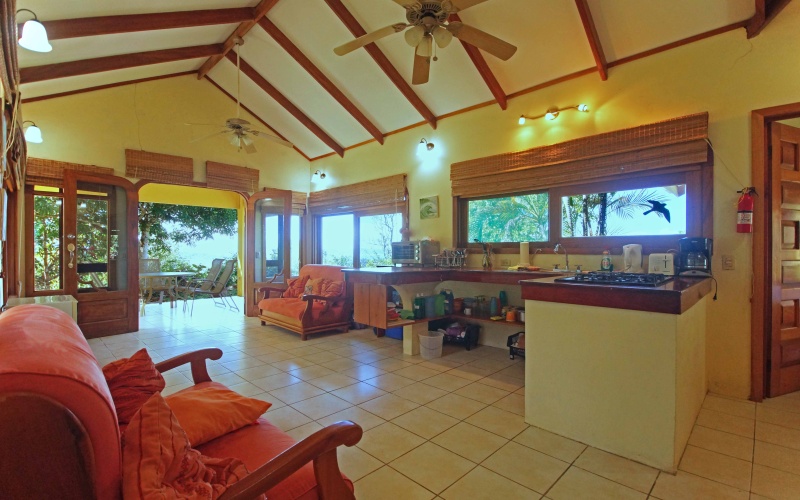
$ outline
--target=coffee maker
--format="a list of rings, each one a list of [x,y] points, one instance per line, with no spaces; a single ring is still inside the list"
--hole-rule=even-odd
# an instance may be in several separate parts
[[[709,238],[687,238],[679,239],[678,271],[678,275],[711,276],[711,259],[713,252],[713,240]]]

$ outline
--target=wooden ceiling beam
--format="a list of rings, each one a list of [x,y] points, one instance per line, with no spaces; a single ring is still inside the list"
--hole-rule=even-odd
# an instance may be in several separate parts
[[[584,29],[600,76],[603,81],[607,80],[608,76],[608,65],[596,28],[587,0],[575,0],[576,5],[579,12]]]
[[[749,21],[746,27],[747,35],[748,39],[757,36],[781,11],[791,0],[754,0],[756,13]]]
[[[506,110],[508,105],[507,102],[507,97],[489,66],[480,50],[476,47],[472,45],[460,40],[462,45],[475,66],[478,72],[488,87],[501,109]],[[448,17],[450,22],[461,22],[460,17],[456,14],[452,14]]]
[[[218,55],[210,57],[201,67],[198,71],[198,79],[202,79],[214,66],[228,54],[235,45],[235,41],[239,38],[243,38],[258,22],[262,18],[263,18],[274,5],[278,3],[278,0],[262,0],[253,10],[253,15],[252,19],[241,23],[228,38],[224,43],[224,50]]]
[[[384,135],[355,105],[317,66],[313,64],[293,42],[272,22],[265,17],[259,21],[259,25],[292,57],[360,124],[382,145],[384,141]]]
[[[223,49],[223,44],[212,44],[200,46],[186,47],[104,57],[30,67],[20,69],[20,82],[24,84],[46,80],[76,76],[122,69],[189,59],[201,58],[220,53]]]
[[[260,73],[247,63],[244,59],[240,59],[239,63],[242,72],[252,80],[263,90],[268,94],[323,142],[341,157],[344,157],[344,148],[340,145],[279,91],[266,80]],[[235,66],[236,63],[236,55],[230,51],[226,56]]]
[[[237,23],[252,19],[254,15],[254,8],[230,8],[193,11],[166,12],[158,13],[93,17],[47,21],[41,21],[46,29],[49,40],[53,40],[124,33],[214,25]],[[18,24],[18,30],[22,32],[22,24]]]
[[[428,108],[382,52],[373,42],[364,47],[370,55],[387,76],[425,120],[435,129],[437,125],[437,118]],[[328,5],[356,38],[367,33],[364,29],[352,15],[340,0],[324,0]]]

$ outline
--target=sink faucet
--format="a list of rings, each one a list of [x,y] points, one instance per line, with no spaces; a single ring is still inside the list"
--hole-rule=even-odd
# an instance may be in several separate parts
[[[560,250],[563,250],[565,257],[565,270],[569,272],[569,258],[568,253],[564,247],[563,247],[560,243],[555,245],[554,252],[556,254],[558,254]]]

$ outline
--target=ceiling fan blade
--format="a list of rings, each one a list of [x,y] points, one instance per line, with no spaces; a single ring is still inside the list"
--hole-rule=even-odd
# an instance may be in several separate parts
[[[450,0],[451,5],[454,8],[450,10],[450,13],[453,13],[461,11],[478,4],[485,2],[487,0]]]
[[[408,25],[402,23],[398,23],[380,29],[357,38],[334,49],[334,53],[340,56],[344,55],[375,41],[395,33],[403,31]]]
[[[408,10],[410,10],[414,8],[416,6],[421,4],[417,1],[413,0],[393,0],[394,2]]]
[[[194,123],[184,122],[184,125],[191,126],[211,126],[218,127],[221,125],[218,123],[213,124],[207,123]]]
[[[431,60],[430,56],[419,55],[421,51],[420,48],[426,43],[424,39],[415,52],[412,77],[412,84],[417,85],[427,83],[429,80],[430,66]]]
[[[437,26],[431,33],[436,43],[439,48],[446,48],[451,42],[453,38],[453,34],[445,28]]]
[[[189,144],[199,142],[210,138],[215,136],[224,134],[228,132],[228,130],[221,130],[223,131],[218,131],[211,134],[210,134],[193,139],[189,142],[191,143]]]
[[[515,46],[508,43],[483,31],[459,22],[453,22],[446,25],[447,30],[451,32],[455,37],[503,60],[507,60],[514,55],[517,49]]]
[[[279,137],[256,130],[251,130],[248,131],[254,135],[254,136],[272,141],[290,148],[292,148],[295,146],[290,142],[285,140]]]

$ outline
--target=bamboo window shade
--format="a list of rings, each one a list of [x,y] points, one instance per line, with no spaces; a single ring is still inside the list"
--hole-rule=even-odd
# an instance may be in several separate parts
[[[252,193],[258,190],[260,170],[250,168],[209,161],[206,162],[207,178],[206,183],[209,188],[223,189],[235,191]]]
[[[63,188],[63,179],[65,170],[71,170],[91,174],[110,175],[114,175],[115,171],[111,168],[65,162],[53,160],[29,157],[27,160],[27,167],[25,181],[27,185],[42,185],[54,187]]]
[[[706,141],[708,137],[708,112],[583,138],[552,145],[455,163],[451,165],[451,181],[452,195],[466,198],[533,191],[556,186],[593,181],[625,174],[641,173],[663,168],[705,163],[711,160],[710,149]]]
[[[388,209],[404,213],[407,201],[405,173],[397,175],[348,185],[310,193],[308,203],[310,214],[317,215],[348,213],[370,209]]]
[[[299,192],[292,192],[292,214],[294,215],[305,216],[306,212],[307,193]]]
[[[126,149],[126,177],[150,180],[156,182],[168,184],[193,185],[194,175],[193,162],[192,158],[135,150]]]

